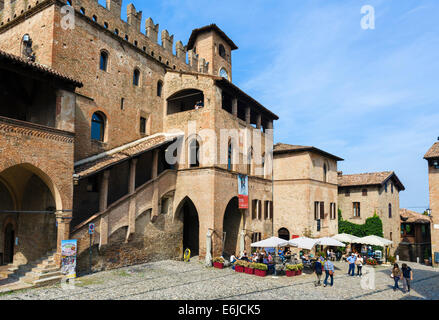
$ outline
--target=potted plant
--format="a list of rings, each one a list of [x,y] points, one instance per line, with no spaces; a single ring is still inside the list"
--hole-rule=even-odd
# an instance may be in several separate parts
[[[375,266],[379,265],[378,264],[377,260],[376,260],[372,258],[368,258],[366,262],[367,265]]]
[[[213,264],[215,268],[222,269],[224,268],[224,263],[225,261],[223,257],[215,257],[213,260]]]
[[[388,262],[393,265],[396,261],[396,257],[394,256],[388,256],[387,259]]]
[[[293,277],[297,275],[297,265],[295,265],[287,264],[286,267],[286,276],[289,277]]]
[[[428,248],[425,248],[424,255],[424,261],[425,265],[427,265],[428,267],[430,260],[430,254]]]
[[[266,264],[258,263],[252,263],[251,266],[254,270],[254,274],[261,277],[265,277],[267,273],[268,267]]]
[[[247,262],[242,260],[238,260],[234,263],[235,267],[235,271],[240,273],[244,273],[245,271],[245,266]]]
[[[245,265],[245,273],[248,274],[254,274],[254,270],[255,270],[252,266],[250,262],[246,262]]]
[[[296,275],[301,275],[302,273],[302,269],[303,271],[304,266],[303,264],[299,264],[295,267],[297,268]]]

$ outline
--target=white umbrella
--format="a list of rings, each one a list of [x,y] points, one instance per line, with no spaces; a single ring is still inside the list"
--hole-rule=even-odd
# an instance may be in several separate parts
[[[289,243],[290,245],[298,247],[298,248],[310,250],[317,244],[318,239],[313,239],[305,237],[298,237],[300,238],[293,239],[289,241]]]
[[[352,243],[354,241],[359,239],[360,238],[353,235],[344,233],[341,234],[337,234],[331,238],[337,240],[341,242]]]
[[[272,237],[267,239],[254,243],[251,244],[251,247],[264,248],[271,248],[287,246],[288,245],[288,241],[285,240],[277,237]]]
[[[322,237],[324,238],[319,238],[316,244],[326,246],[342,247],[346,247],[344,246],[346,245],[341,242],[332,238],[326,237]]]
[[[353,243],[363,244],[370,245],[379,246],[383,246],[381,247],[387,246],[393,243],[393,241],[374,235],[370,235],[362,238],[356,239],[358,240],[353,241]]]

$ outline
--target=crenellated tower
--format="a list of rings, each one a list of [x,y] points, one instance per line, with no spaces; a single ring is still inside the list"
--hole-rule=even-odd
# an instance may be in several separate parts
[[[199,62],[199,71],[204,72],[200,70],[201,69],[207,68],[206,72],[210,73],[210,74],[223,77],[232,82],[232,51],[239,48],[234,43],[219,27],[213,24],[201,28],[193,30],[187,45],[187,49],[189,53],[190,64],[194,63],[197,58]],[[204,67],[200,68],[201,62],[204,61]]]

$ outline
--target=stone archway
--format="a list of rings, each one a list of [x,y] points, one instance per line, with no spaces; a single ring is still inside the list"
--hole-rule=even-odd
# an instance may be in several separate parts
[[[224,214],[223,223],[223,254],[225,257],[229,257],[232,255],[239,255],[240,245],[239,240],[240,235],[240,231],[242,228],[242,214],[239,208],[239,204],[238,197],[233,197],[229,202],[227,206]]]
[[[278,230],[278,237],[287,241],[291,240],[290,239],[290,234],[289,230],[285,228],[282,228]]]
[[[176,215],[183,224],[182,236],[183,254],[186,249],[190,249],[191,253],[191,257],[198,256],[199,254],[199,221],[198,212],[192,200],[188,197],[185,197],[180,203],[176,212]]]
[[[9,213],[6,220],[6,215],[0,216],[1,233],[0,237],[2,244],[0,248],[5,263],[13,263],[17,265],[24,264],[39,259],[47,253],[57,248],[57,238],[56,217],[55,213],[58,208],[62,209],[59,194],[52,192],[56,189],[49,177],[37,168],[29,164],[22,164],[8,168],[0,173],[0,199],[9,199],[5,202],[0,202],[0,211],[4,213]]]

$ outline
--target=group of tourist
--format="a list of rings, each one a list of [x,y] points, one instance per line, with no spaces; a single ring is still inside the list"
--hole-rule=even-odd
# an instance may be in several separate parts
[[[362,266],[363,268],[364,259],[362,255],[356,252],[352,252],[351,255],[346,258],[346,260],[349,264],[348,275],[353,276],[355,276],[355,267],[357,267],[357,276],[360,277],[362,276]]]
[[[321,256],[315,261],[314,265],[314,269],[317,279],[316,284],[315,282],[316,287],[321,285],[321,278],[324,270],[325,272],[325,279],[323,282],[324,287],[326,287],[328,283],[328,279],[330,278],[331,282],[330,281],[330,286],[332,287],[334,283],[334,277],[335,269],[334,265],[330,259],[329,255],[327,260],[322,256]]]
[[[249,262],[260,263],[269,264],[273,263],[273,257],[271,253],[264,250],[258,251],[260,250],[256,250],[251,256],[248,255],[246,250],[244,250],[241,256],[237,259],[235,255],[231,255],[230,262],[233,264],[237,260],[241,260]]]
[[[403,263],[401,268],[399,268],[399,264],[395,263],[392,270],[391,275],[394,281],[394,285],[393,290],[395,291],[399,289],[399,280],[402,280],[403,284],[403,292],[406,293],[410,293],[411,287],[411,282],[413,279],[413,272],[411,268],[405,263]]]

